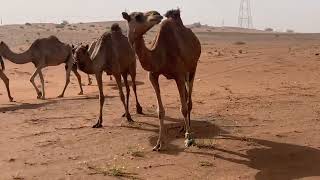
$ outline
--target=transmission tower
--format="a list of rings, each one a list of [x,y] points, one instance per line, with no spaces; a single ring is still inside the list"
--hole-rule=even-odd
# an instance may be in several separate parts
[[[250,0],[241,0],[240,4],[240,8],[238,22],[240,27],[243,28],[249,28],[247,29],[253,28],[253,24],[252,20],[251,9]]]

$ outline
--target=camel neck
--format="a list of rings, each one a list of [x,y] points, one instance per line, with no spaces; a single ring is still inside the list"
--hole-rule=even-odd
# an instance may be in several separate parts
[[[134,47],[140,62],[144,70],[145,69],[147,71],[152,71],[153,67],[154,67],[153,64],[154,59],[152,58],[153,54],[153,52],[148,49],[145,44],[145,42],[143,38],[143,36],[140,37],[135,40],[135,42]]]
[[[82,61],[81,62],[80,64],[79,62],[79,69],[87,74],[93,74],[95,73],[94,68],[94,62],[89,58],[91,57],[88,56],[84,57]]]
[[[7,45],[3,45],[1,50],[1,54],[3,57],[16,64],[23,64],[27,63],[32,62],[32,57],[30,49],[22,53],[16,53],[12,51],[11,50]]]

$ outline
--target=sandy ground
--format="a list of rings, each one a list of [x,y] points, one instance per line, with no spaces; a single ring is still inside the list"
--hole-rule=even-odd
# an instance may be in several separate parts
[[[174,82],[161,78],[162,95],[166,110],[167,150],[162,152],[153,152],[152,148],[156,143],[158,131],[158,121],[156,113],[156,99],[145,71],[138,67],[138,95],[146,115],[136,115],[133,95],[131,95],[130,109],[135,123],[130,125],[121,116],[123,109],[115,83],[105,76],[104,90],[107,98],[104,108],[104,129],[91,129],[96,120],[98,111],[98,89],[95,82],[93,86],[84,86],[85,95],[78,96],[79,88],[73,74],[72,82],[67,90],[65,99],[56,99],[62,90],[65,79],[64,65],[46,68],[44,72],[48,100],[37,100],[29,78],[34,69],[33,64],[16,65],[4,60],[7,68],[5,72],[11,80],[11,89],[16,102],[9,104],[3,83],[0,84],[0,179],[144,179],[256,179],[261,180],[320,179],[320,80],[320,56],[314,55],[320,52],[320,34],[267,34],[261,33],[211,32],[203,30],[197,33],[202,43],[203,51],[198,68],[194,91],[194,107],[191,126],[196,137],[196,146],[185,149],[183,134],[179,133],[179,128],[183,123],[179,108],[178,92]],[[107,30],[108,23],[94,23],[92,24],[79,24],[58,29],[52,24],[23,25],[5,26],[0,27],[0,40],[7,42],[17,53],[27,49],[36,38],[54,34],[67,43],[89,42]],[[83,85],[87,84],[86,76],[82,73]]]

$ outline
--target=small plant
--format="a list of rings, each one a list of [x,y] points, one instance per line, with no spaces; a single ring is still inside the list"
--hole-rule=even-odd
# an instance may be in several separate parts
[[[24,29],[24,26],[21,26],[18,28],[23,29]]]
[[[61,24],[62,25],[69,25],[69,22],[65,20],[63,20]]]
[[[237,45],[245,45],[246,43],[242,41],[238,41],[233,44]]]
[[[213,163],[206,161],[200,161],[199,164],[201,167],[212,167],[213,165]]]
[[[42,34],[39,32],[37,32],[37,35],[40,36]]]
[[[140,151],[132,151],[131,154],[133,157],[142,157],[140,158],[144,157],[144,153]]]
[[[96,25],[92,24],[88,27],[96,27],[94,26]]]

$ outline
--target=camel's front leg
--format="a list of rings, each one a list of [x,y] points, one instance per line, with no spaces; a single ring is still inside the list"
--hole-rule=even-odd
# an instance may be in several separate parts
[[[39,75],[42,87],[42,95],[41,99],[43,99],[44,101],[45,97],[45,88],[44,83],[45,85],[43,75],[40,69],[39,74]]]
[[[105,99],[103,91],[102,73],[102,72],[103,71],[96,73],[96,78],[99,90],[99,100],[100,104],[99,109],[99,118],[97,122],[93,127],[94,128],[101,128],[102,126],[103,118],[102,120],[102,115],[103,107]]]
[[[81,77],[79,73],[78,72],[76,67],[73,67],[72,70],[76,77],[77,78],[80,89],[80,93],[79,91],[78,95],[83,95],[83,90],[81,81]]]
[[[164,133],[165,129],[163,120],[164,120],[165,115],[165,111],[162,103],[160,90],[159,83],[158,78],[159,80],[159,74],[155,74],[150,72],[149,75],[150,82],[151,82],[157,97],[158,107],[157,112],[158,110],[158,116],[160,123],[159,133],[159,137],[156,145],[153,149],[154,151],[158,151],[163,149],[164,139]]]
[[[137,114],[143,114],[143,111],[141,106],[138,100],[137,94],[136,83],[136,72],[133,72],[131,73],[132,85],[135,96],[136,102],[136,110]]]
[[[115,74],[114,76],[117,83],[117,84],[119,91],[120,98],[122,102],[125,109],[125,112],[128,122],[133,122],[133,121],[129,112],[128,106],[126,105],[125,98],[122,87],[121,76],[120,74]]]
[[[65,97],[64,96],[65,92],[67,87],[70,82],[70,74],[72,70],[72,65],[73,65],[71,60],[70,59],[67,63],[66,68],[66,80],[64,88],[62,92],[58,97],[59,98]]]
[[[8,77],[4,74],[2,70],[0,70],[0,77],[3,81],[6,87],[8,96],[10,102],[13,102],[13,97],[11,95],[9,85],[9,81]]]
[[[188,114],[189,113],[187,101],[187,92],[185,84],[185,79],[182,75],[183,78],[178,78],[177,77],[176,82],[178,89],[180,97],[181,105],[181,112],[183,115],[186,129],[185,138],[186,138],[185,142],[185,146],[188,147],[194,144],[194,140],[192,136],[191,135],[190,124],[190,120]]]
[[[37,87],[34,81],[36,75],[41,71],[42,67],[43,66],[38,66],[34,73],[33,74],[30,79],[30,81],[35,89],[37,93],[37,97],[38,99],[42,98],[42,94],[38,88]]]
[[[130,90],[127,78],[129,76],[127,75],[129,74],[126,73],[122,74],[122,77],[124,81],[124,84],[126,88],[126,108],[129,109],[129,102]],[[125,112],[122,117],[126,117],[126,112]]]

